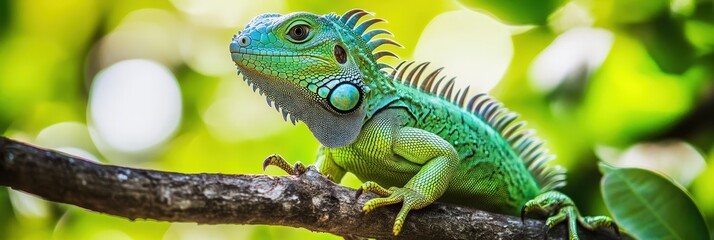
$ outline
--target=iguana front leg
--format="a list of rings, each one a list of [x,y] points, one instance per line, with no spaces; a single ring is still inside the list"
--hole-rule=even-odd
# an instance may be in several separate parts
[[[413,163],[421,165],[421,169],[408,181],[404,187],[393,187],[386,189],[371,181],[366,182],[358,189],[357,198],[364,191],[374,192],[384,197],[369,200],[362,208],[364,212],[369,212],[378,207],[403,202],[402,207],[395,220],[393,230],[394,236],[399,233],[409,211],[413,209],[420,209],[432,203],[444,193],[448,186],[459,163],[458,155],[454,147],[440,137],[428,131],[410,127],[402,127],[396,133],[393,139],[392,152]],[[384,127],[378,125],[372,127]]]

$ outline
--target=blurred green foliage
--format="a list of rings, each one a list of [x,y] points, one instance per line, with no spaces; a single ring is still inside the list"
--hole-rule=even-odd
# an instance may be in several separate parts
[[[184,172],[261,173],[260,161],[271,153],[279,153],[291,161],[311,163],[318,144],[303,124],[294,127],[286,123],[237,77],[228,52],[229,39],[256,15],[269,12],[308,11],[321,14],[333,12],[340,14],[352,8],[363,8],[390,22],[379,26],[390,30],[405,48],[393,50],[404,59],[410,59],[424,29],[435,16],[458,10],[493,16],[510,24],[502,26],[511,33],[513,57],[503,77],[490,93],[523,116],[558,157],[556,161],[569,169],[569,185],[562,191],[572,196],[585,215],[608,215],[600,194],[597,161],[609,159],[599,148],[605,146],[624,151],[636,143],[680,140],[690,144],[704,155],[708,167],[690,172],[697,178],[687,187],[709,223],[714,223],[714,163],[714,71],[714,2],[702,0],[612,0],[518,1],[487,5],[496,1],[333,1],[311,0],[259,1],[199,0],[143,1],[44,0],[34,1],[0,1],[0,130],[5,136],[71,152],[78,149],[102,162],[130,166]],[[94,132],[88,109],[92,84],[99,72],[122,60],[137,59],[153,60],[165,66],[174,74],[182,95],[181,125],[160,145],[145,152],[126,153],[106,149]],[[332,235],[285,227],[259,226],[201,226],[149,221],[133,221],[87,211],[76,207],[52,203],[0,187],[0,239],[194,239],[200,237],[215,239],[336,239]],[[579,62],[550,88],[539,87],[539,76],[531,74],[534,60],[566,33],[575,28],[602,29],[612,34],[612,40],[603,51],[606,57],[599,62],[588,57],[545,59],[557,63]],[[469,45],[469,39],[463,39],[463,45],[432,47],[458,51],[460,47],[491,47]],[[356,177],[349,175],[341,183],[354,187],[360,185]],[[487,71],[488,67],[472,66],[473,71]],[[270,168],[266,174],[278,175],[284,173]],[[481,79],[460,79],[466,83],[476,83]],[[479,29],[446,29],[453,32]],[[485,30],[479,33],[487,37],[491,32]],[[671,161],[687,163],[685,158]],[[455,56],[468,60],[470,56]]]
[[[504,1],[476,0],[460,0],[465,6],[473,8],[478,11],[482,11],[488,14],[492,14],[499,19],[511,24],[536,24],[541,25],[547,23],[548,17],[565,1],[561,0],[554,0],[532,1],[526,0]]]
[[[602,163],[600,167],[604,174],[601,186],[605,201],[619,225],[639,239],[699,239],[706,240],[710,238],[706,223],[697,207],[688,194],[679,186],[674,184],[665,177],[643,169],[633,168],[613,168]]]

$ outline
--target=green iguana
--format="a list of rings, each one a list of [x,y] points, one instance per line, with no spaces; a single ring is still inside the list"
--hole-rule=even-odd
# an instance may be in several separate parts
[[[425,75],[428,63],[403,62],[394,68],[377,60],[383,57],[396,55],[388,51],[374,51],[383,44],[400,45],[387,38],[372,39],[379,34],[392,34],[383,29],[367,30],[370,26],[384,20],[372,18],[357,24],[360,19],[370,13],[355,8],[340,16],[333,13],[322,16],[303,12],[287,14],[263,14],[256,17],[241,31],[234,35],[230,44],[231,57],[248,85],[266,95],[268,105],[272,105],[292,122],[303,121],[321,144],[316,161],[319,171],[338,183],[348,171],[354,174],[365,183],[357,190],[357,197],[367,190],[383,197],[368,200],[362,208],[365,213],[386,205],[403,203],[393,226],[393,234],[398,235],[410,210],[423,208],[435,201],[451,202],[490,211],[524,217],[527,212],[547,213],[546,230],[567,219],[571,239],[577,238],[576,224],[592,230],[609,226],[619,235],[618,226],[608,217],[581,217],[572,199],[554,190],[565,185],[565,171],[558,166],[547,166],[547,162],[554,158],[543,146],[543,142],[532,136],[533,131],[523,129],[524,122],[514,122],[518,116],[484,93],[467,98],[468,88],[453,94],[455,82],[438,76],[443,67]],[[292,174],[302,174],[306,168],[299,161],[293,168],[280,155],[270,155],[262,166],[275,165]]]

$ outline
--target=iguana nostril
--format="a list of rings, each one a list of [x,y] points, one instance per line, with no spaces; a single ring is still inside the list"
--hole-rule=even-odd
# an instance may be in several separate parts
[[[250,43],[250,38],[246,36],[241,36],[239,37],[238,38],[238,42],[239,46],[243,47],[247,47]]]

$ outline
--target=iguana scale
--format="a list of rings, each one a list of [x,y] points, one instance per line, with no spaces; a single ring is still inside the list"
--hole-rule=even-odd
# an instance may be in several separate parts
[[[358,189],[357,196],[369,190],[383,197],[368,200],[362,208],[365,213],[381,206],[403,203],[392,228],[395,235],[399,233],[410,210],[423,208],[435,201],[451,202],[490,211],[520,216],[533,211],[548,214],[546,230],[563,221],[568,221],[571,238],[577,238],[577,223],[589,229],[610,227],[617,231],[617,227],[609,217],[581,217],[571,198],[554,190],[565,185],[565,171],[558,166],[550,166],[546,163],[554,158],[544,147],[542,141],[533,136],[533,131],[524,129],[524,123],[516,121],[517,115],[508,110],[498,101],[483,93],[468,98],[468,88],[454,92],[454,81],[439,75],[442,68],[426,74],[427,63],[403,62],[395,67],[376,61],[383,57],[396,55],[388,51],[375,51],[384,44],[400,45],[388,38],[374,38],[378,35],[392,35],[388,30],[367,30],[374,24],[384,20],[373,18],[358,23],[368,12],[356,8],[340,16],[335,14],[319,15],[303,12],[287,14],[263,14],[256,17],[241,31],[234,35],[230,45],[231,56],[248,85],[266,95],[267,102],[283,113],[285,119],[304,122],[320,143],[316,164],[320,172],[338,183],[347,172],[352,172],[365,183]],[[270,155],[263,165],[275,165],[292,174],[301,174],[306,168],[298,162],[293,168],[280,155]]]

